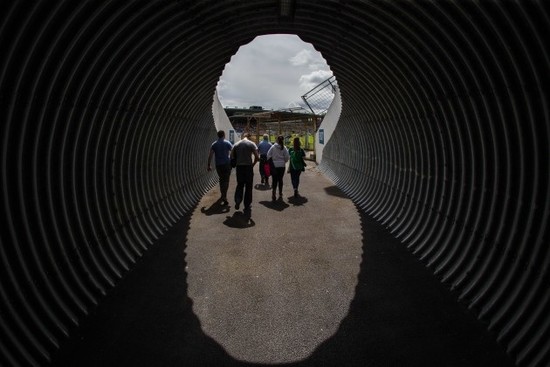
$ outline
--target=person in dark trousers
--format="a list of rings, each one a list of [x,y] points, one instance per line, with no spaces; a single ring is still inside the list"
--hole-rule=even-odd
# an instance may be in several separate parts
[[[291,177],[291,181],[294,191],[294,196],[295,198],[299,196],[298,187],[299,189],[300,177],[301,173],[305,170],[306,165],[304,159],[305,155],[305,151],[301,148],[301,144],[300,140],[297,136],[293,141],[293,147],[289,149],[290,161],[289,168],[289,172]]]
[[[286,163],[289,159],[289,154],[288,150],[284,144],[284,136],[278,136],[277,141],[269,150],[267,154],[268,161],[271,159],[273,163],[273,170],[272,177],[273,175],[272,188],[272,200],[276,202],[276,192],[278,187],[279,193],[279,199],[282,199],[283,181],[285,171]]]
[[[272,145],[269,141],[269,137],[268,134],[263,134],[263,140],[258,145],[258,149],[260,158],[259,171],[261,178],[261,183],[269,187],[269,175],[266,175],[265,168],[266,163],[267,165],[267,153]]]
[[[231,172],[230,157],[230,153],[233,147],[233,146],[229,141],[225,140],[225,132],[222,130],[217,131],[218,139],[212,143],[209,154],[207,170],[212,171],[211,163],[212,157],[215,156],[215,161],[216,169],[219,179],[219,183],[221,195],[220,200],[221,205],[228,205],[227,194]]]
[[[254,165],[259,161],[258,149],[255,143],[249,140],[249,133],[244,133],[241,140],[235,143],[231,152],[231,157],[236,159],[236,167],[237,185],[234,197],[235,201],[235,209],[238,210],[242,201],[244,201],[244,212],[250,215],[253,187],[253,178],[254,174],[253,169]]]

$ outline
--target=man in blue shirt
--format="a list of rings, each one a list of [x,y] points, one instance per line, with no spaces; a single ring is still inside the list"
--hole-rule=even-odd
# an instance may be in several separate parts
[[[215,142],[212,143],[208,158],[208,165],[207,170],[211,172],[211,162],[212,156],[215,156],[215,161],[216,169],[219,179],[219,184],[221,193],[221,197],[220,199],[221,205],[228,205],[227,196],[231,171],[230,157],[230,153],[233,147],[231,143],[225,139],[225,133],[222,129],[217,132],[218,138]]]
[[[261,176],[261,183],[267,186],[269,186],[269,178],[266,174],[264,168],[267,161],[267,153],[271,147],[273,145],[269,142],[269,138],[268,134],[264,134],[262,142],[259,143],[258,148],[260,159],[259,172]]]

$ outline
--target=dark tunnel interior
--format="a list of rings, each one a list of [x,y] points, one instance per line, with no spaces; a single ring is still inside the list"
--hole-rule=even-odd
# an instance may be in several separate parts
[[[337,78],[343,109],[336,130],[326,145],[319,168],[366,213],[384,226],[443,282],[497,338],[518,366],[550,366],[550,257],[548,229],[550,209],[549,18],[546,1],[361,1],[345,0],[111,1],[95,0],[83,2],[9,0],[0,3],[0,122],[2,189],[0,244],[0,365],[48,365],[61,346],[152,245],[189,212],[217,179],[200,164],[215,134],[212,112],[213,94],[224,67],[239,48],[261,34],[294,33],[320,51]]]

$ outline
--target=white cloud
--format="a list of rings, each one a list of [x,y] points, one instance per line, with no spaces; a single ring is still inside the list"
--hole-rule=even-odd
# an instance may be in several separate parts
[[[217,86],[218,95],[223,106],[229,106],[248,107],[252,105],[260,105],[265,108],[276,109],[302,104],[301,96],[320,82],[330,77],[332,73],[321,54],[315,50],[311,44],[304,43],[300,38],[294,35],[272,35],[270,36],[260,36],[250,43],[241,47],[226,66]]]
[[[311,50],[304,49],[300,51],[295,55],[289,59],[290,63],[295,66],[297,66],[308,65],[314,58],[314,57]]]
[[[327,79],[332,76],[332,72],[328,70],[317,70],[308,74],[300,76],[299,81],[300,89],[306,92],[310,90],[319,84]]]

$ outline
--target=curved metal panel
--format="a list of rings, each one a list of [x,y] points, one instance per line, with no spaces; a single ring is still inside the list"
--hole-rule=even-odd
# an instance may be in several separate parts
[[[270,1],[30,2],[14,0],[0,4],[0,133],[1,149],[0,310],[0,363],[10,365],[44,365],[85,316],[165,231],[192,208],[203,193],[215,184],[215,177],[203,169],[204,156],[215,133],[211,109],[213,92],[224,65],[239,47],[261,34],[295,33],[322,53],[338,79],[342,105],[341,119],[325,148],[320,168],[356,201],[357,205],[382,223],[414,253],[484,321],[521,367],[550,364],[549,220],[550,206],[550,128],[549,99],[550,57],[546,38],[550,31],[548,8],[543,2],[410,2],[296,1],[292,20],[279,21],[276,2]]]

